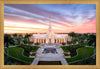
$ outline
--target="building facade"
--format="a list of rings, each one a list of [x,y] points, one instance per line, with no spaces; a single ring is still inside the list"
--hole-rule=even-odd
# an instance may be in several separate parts
[[[47,34],[33,34],[31,37],[31,41],[33,41],[35,43],[67,43],[67,41],[71,41],[71,37],[69,36],[67,35],[69,34],[56,34],[53,32],[51,22],[49,22],[49,26]]]

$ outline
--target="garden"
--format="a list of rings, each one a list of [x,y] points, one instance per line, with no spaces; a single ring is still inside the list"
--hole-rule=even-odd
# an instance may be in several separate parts
[[[25,51],[21,48],[16,47],[13,47],[9,48],[9,56],[11,56],[19,60],[22,60],[24,62],[30,63],[35,59],[33,58],[29,58],[23,55],[23,51]],[[5,52],[7,53],[7,48],[5,48]]]
[[[37,46],[32,46],[24,45],[22,46],[18,46],[19,48],[23,48],[24,50],[23,54],[28,57],[29,57],[31,51],[32,52],[36,52],[37,51],[39,47]]]
[[[24,46],[10,47],[9,50],[9,56],[11,56],[15,58],[19,59],[25,62],[30,63],[35,59],[33,58],[29,58],[30,52],[32,51],[36,52],[39,47],[33,46],[28,46],[24,45]],[[5,48],[5,53],[7,53],[7,48]],[[34,54],[34,56],[35,56],[35,55]]]
[[[66,61],[69,63],[75,62],[81,60],[88,58],[90,58],[94,53],[94,48],[92,47],[87,47],[74,45],[72,46],[64,46],[60,47],[65,51],[63,52],[70,52],[71,58],[66,58]],[[66,55],[65,54],[65,56],[66,56]]]

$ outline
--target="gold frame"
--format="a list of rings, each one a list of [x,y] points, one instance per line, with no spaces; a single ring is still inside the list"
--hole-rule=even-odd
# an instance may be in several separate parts
[[[100,41],[99,43],[100,39],[100,30],[99,32],[100,26],[100,0],[54,0],[56,1],[50,0],[0,0],[0,69],[13,69],[15,68],[20,69],[24,69],[22,68],[26,69],[30,68],[28,69],[39,69],[41,68],[46,69],[44,68],[49,69],[68,69],[66,68],[71,69],[79,68],[80,69],[80,68],[83,69],[100,69],[100,61],[99,63],[100,59],[99,60],[100,56],[100,49],[99,51],[100,47]],[[96,65],[4,65],[4,4],[96,4],[96,46],[97,44],[96,49]]]

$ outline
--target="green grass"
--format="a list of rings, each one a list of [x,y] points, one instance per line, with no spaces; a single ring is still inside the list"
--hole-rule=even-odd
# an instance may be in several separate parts
[[[33,46],[33,50],[30,51],[32,52],[36,52],[37,51],[39,47]]]
[[[64,52],[69,52],[68,48],[66,47],[60,47],[62,48]]]
[[[19,48],[23,48],[24,49],[24,53],[23,54],[28,57],[29,57],[31,51],[32,52],[36,52],[37,51],[39,47],[35,46],[23,45],[22,46],[18,46]]]
[[[73,63],[68,64],[70,65],[96,65],[96,59],[93,59],[91,56],[90,58],[83,60]]]
[[[16,47],[12,47],[10,48],[9,49],[9,55],[11,56],[19,59],[27,62],[30,63],[35,59],[33,58],[29,58],[22,55],[23,51],[23,49],[21,48]],[[7,52],[7,48],[5,48],[5,52]]]
[[[93,55],[94,51],[94,48],[86,47],[82,48],[80,48],[77,50],[78,54],[77,56],[70,58],[66,58],[66,61],[69,62],[78,61],[76,60],[84,59],[88,57]]]

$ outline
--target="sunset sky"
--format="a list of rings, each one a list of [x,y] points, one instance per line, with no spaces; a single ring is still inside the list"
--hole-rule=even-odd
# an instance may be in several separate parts
[[[44,33],[48,31],[49,20],[51,21],[52,27],[54,32],[57,33],[67,33],[71,32],[82,33],[96,33],[96,4],[6,4],[4,7],[4,33]],[[51,16],[51,19],[49,19],[49,16]]]

